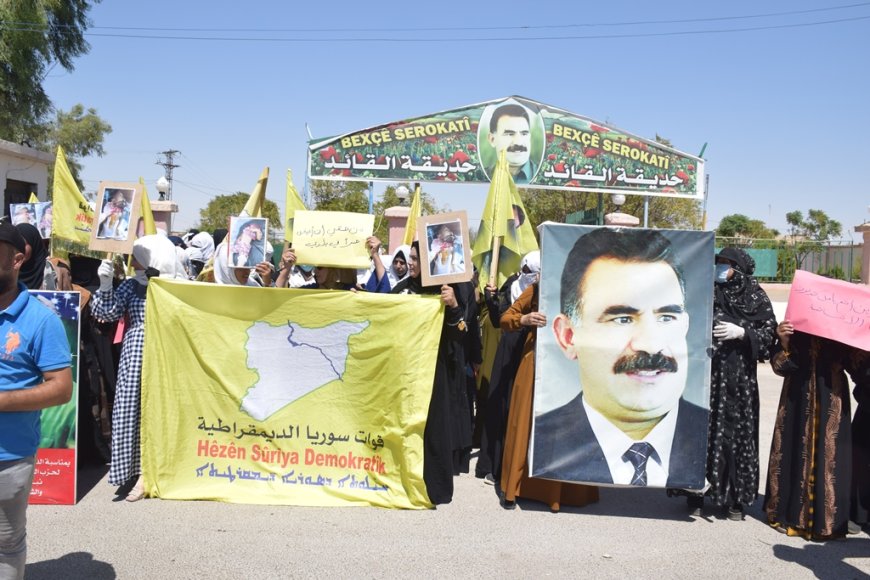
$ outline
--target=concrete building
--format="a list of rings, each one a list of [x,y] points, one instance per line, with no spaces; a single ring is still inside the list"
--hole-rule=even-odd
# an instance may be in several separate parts
[[[31,192],[36,194],[40,201],[49,201],[47,185],[49,164],[54,161],[54,155],[35,149],[6,141],[0,139],[0,185],[3,191],[3,216],[9,216],[9,205],[17,203],[27,203]]]

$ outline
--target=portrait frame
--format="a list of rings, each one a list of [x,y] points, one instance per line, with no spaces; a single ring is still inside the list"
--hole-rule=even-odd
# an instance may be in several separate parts
[[[244,216],[230,216],[227,238],[228,263],[230,268],[252,269],[260,262],[265,261],[266,241],[268,234],[268,218]],[[254,240],[244,232],[250,225],[260,230],[261,236]],[[244,258],[243,264],[238,262]]]
[[[467,214],[464,210],[418,217],[417,233],[420,244],[419,261],[421,273],[422,286],[429,286],[471,281],[473,272]],[[454,247],[452,252],[446,249],[438,256],[433,249],[433,242],[438,236],[438,230],[446,227],[454,237],[449,244]],[[461,248],[455,248],[455,244],[460,244]]]
[[[141,198],[144,189],[140,183],[128,182],[101,181],[97,196],[97,208],[94,214],[94,221],[92,225],[89,249],[102,252],[123,253],[130,254],[136,237],[136,228],[141,212]]]

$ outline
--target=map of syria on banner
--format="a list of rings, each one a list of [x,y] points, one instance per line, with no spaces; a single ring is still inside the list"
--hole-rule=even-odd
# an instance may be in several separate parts
[[[437,297],[205,285],[153,279],[149,284],[142,389],[142,463],[147,495],[168,499],[321,506],[365,505],[415,509],[431,507],[423,480],[423,440],[444,311]],[[404,356],[413,347],[413,361]]]
[[[870,289],[866,286],[828,278],[797,269],[792,282],[785,318],[791,322],[796,330],[837,341],[864,350],[870,350]]]

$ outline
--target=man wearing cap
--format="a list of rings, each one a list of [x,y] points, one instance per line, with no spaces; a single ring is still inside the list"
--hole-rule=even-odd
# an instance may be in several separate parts
[[[19,271],[25,259],[26,242],[14,226],[5,222],[0,224],[0,578],[23,578],[26,558],[26,510],[34,472],[34,461],[40,436],[40,411],[45,408],[66,403],[70,399],[72,391],[71,354],[63,326],[59,318],[29,293],[24,285],[18,282]]]

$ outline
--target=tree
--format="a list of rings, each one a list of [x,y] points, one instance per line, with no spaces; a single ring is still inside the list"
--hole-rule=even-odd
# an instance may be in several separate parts
[[[84,188],[79,176],[82,166],[77,159],[92,155],[103,156],[105,152],[103,146],[105,135],[112,132],[112,126],[97,115],[97,111],[91,107],[85,111],[84,105],[77,104],[68,113],[58,109],[55,119],[51,122],[43,125],[43,138],[40,148],[54,153],[58,145],[62,146],[66,154],[69,168],[80,189]],[[53,161],[49,168],[49,191],[53,186]]]
[[[789,235],[791,239],[792,252],[794,256],[794,268],[802,267],[807,256],[822,251],[826,242],[842,235],[842,225],[836,220],[829,218],[823,210],[810,209],[805,220],[802,211],[797,210],[786,213],[786,220],[789,225]]]
[[[57,63],[71,73],[75,58],[87,53],[90,48],[84,37],[88,24],[87,12],[101,0],[32,0],[0,3],[0,138],[19,143],[30,144],[37,140],[40,129],[52,107],[51,102],[43,87],[45,76]]]
[[[244,207],[251,194],[243,192],[237,192],[231,195],[220,195],[211,200],[206,207],[200,210],[200,222],[196,229],[212,232],[218,228],[228,228],[229,216],[238,216]],[[283,223],[279,209],[276,203],[267,199],[264,204],[263,217],[268,218],[270,228],[280,228]],[[281,235],[283,236],[283,229]]]
[[[742,214],[731,214],[722,218],[716,231],[716,235],[724,237],[738,237],[758,239],[774,239],[778,234],[778,230],[767,228],[763,221],[750,218]]]
[[[310,193],[315,209],[325,211],[341,211],[361,213],[368,213],[368,205],[367,182],[349,181],[310,180]]]

